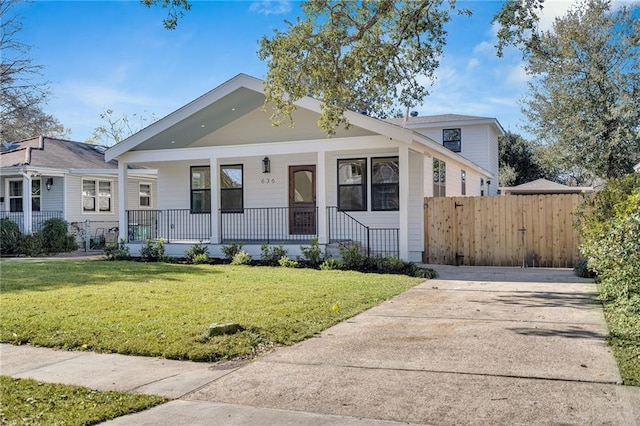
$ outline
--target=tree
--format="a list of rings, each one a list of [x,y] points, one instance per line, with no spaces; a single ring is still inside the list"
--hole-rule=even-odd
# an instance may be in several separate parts
[[[120,142],[158,119],[154,114],[147,115],[146,111],[140,115],[134,113],[131,120],[125,113],[119,116],[115,114],[112,109],[106,109],[99,115],[103,123],[94,129],[91,139],[85,141],[88,143],[97,143],[106,146],[110,146]]]
[[[293,23],[286,20],[287,31],[275,30],[274,36],[262,38],[258,56],[267,62],[268,71],[265,81],[266,105],[273,107],[271,119],[274,126],[286,123],[293,125],[292,113],[295,108],[293,102],[305,96],[311,96],[321,101],[322,109],[318,125],[331,136],[339,125],[349,126],[343,112],[348,109],[380,118],[396,116],[398,111],[406,111],[423,101],[429,92],[426,86],[433,79],[446,38],[444,24],[450,20],[453,13],[470,14],[468,10],[457,7],[457,0],[420,0],[404,1],[382,0],[310,0],[300,3],[304,16]],[[498,49],[500,55],[505,46],[526,44],[537,29],[538,16],[544,0],[505,0],[502,11],[493,19],[500,27]],[[141,0],[145,5],[160,5],[177,13],[164,22],[167,28],[175,28],[178,18],[190,7],[187,0]]]
[[[507,131],[506,134],[499,139],[499,182],[500,186],[514,186],[529,182],[546,176],[537,158],[536,144],[525,139],[520,135]]]
[[[46,102],[50,93],[49,85],[42,80],[42,66],[34,64],[29,56],[30,47],[19,40],[18,35],[22,29],[22,24],[19,15],[15,13],[13,8],[17,2],[13,0],[0,0],[0,135],[2,139],[14,141],[40,135],[59,137],[65,134],[64,128],[56,118],[43,112],[42,107]]]
[[[186,0],[141,0],[141,3],[148,7],[160,5],[164,9],[168,9],[166,18],[162,21],[165,28],[171,30],[175,29],[180,18],[184,16],[184,12],[191,9],[191,4]]]
[[[527,45],[524,51],[527,62],[527,72],[533,76],[523,111],[529,119],[528,130],[547,143],[547,149],[554,157],[561,170],[578,175],[573,177],[579,180],[616,177],[632,171],[632,167],[640,155],[640,30],[639,9],[630,9],[627,5],[614,12],[607,0],[586,0],[554,23],[552,30],[536,34],[537,43]]]

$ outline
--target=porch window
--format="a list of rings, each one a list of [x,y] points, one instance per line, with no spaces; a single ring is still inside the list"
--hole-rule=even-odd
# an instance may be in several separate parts
[[[461,152],[461,128],[454,128],[452,129],[443,129],[443,146],[449,149],[454,152]]]
[[[433,197],[442,197],[446,196],[446,164],[445,162],[434,157],[433,160],[433,179],[434,183],[433,190]]]
[[[338,209],[344,211],[367,211],[367,203],[366,194],[367,188],[366,181],[367,171],[366,167],[367,159],[339,159],[337,163],[338,167]]]
[[[82,183],[83,198],[82,202],[83,208],[83,212],[101,212],[103,213],[112,212],[112,181],[90,180],[83,180]]]
[[[10,212],[23,212],[23,180],[14,180],[9,182],[9,208]],[[31,198],[32,196],[32,211],[41,211],[41,179],[32,179]]]
[[[373,211],[380,211],[399,210],[399,157],[388,157],[384,158],[371,158],[372,168],[372,182],[371,186],[372,208]]]
[[[222,165],[220,168],[220,193],[221,211],[225,213],[243,213],[243,165]]]
[[[140,183],[139,188],[139,205],[141,208],[144,207],[151,207],[151,184],[147,183]]]
[[[191,166],[191,213],[211,213],[211,191],[210,166]]]

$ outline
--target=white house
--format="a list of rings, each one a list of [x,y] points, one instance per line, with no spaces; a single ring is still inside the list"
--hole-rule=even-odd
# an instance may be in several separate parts
[[[211,255],[220,256],[222,246],[232,241],[241,243],[253,255],[258,255],[261,243],[284,244],[292,255],[299,254],[299,246],[316,237],[321,245],[344,243],[356,244],[368,255],[395,255],[407,260],[421,261],[424,244],[423,197],[442,187],[442,195],[481,195],[480,182],[495,179],[494,173],[414,130],[349,111],[345,114],[351,125],[348,130],[340,129],[330,139],[316,126],[322,104],[309,97],[297,101],[293,127],[273,127],[264,106],[263,81],[241,74],[107,150],[105,156],[107,161],[118,159],[119,183],[126,182],[133,164],[158,170],[158,191],[157,210],[152,212],[124,208],[130,204],[128,191],[119,190],[120,237],[130,239],[132,254],[139,246],[139,239],[164,237],[168,254],[179,256],[193,243],[208,243]],[[434,183],[434,162],[438,178]]]
[[[118,166],[116,161],[104,162],[104,147],[42,136],[13,143],[3,142],[0,152],[0,217],[8,218],[19,225],[22,232],[29,233],[38,231],[45,220],[52,218],[61,218],[70,223],[80,224],[81,229],[91,223],[92,236],[99,232],[105,233],[118,227],[119,191],[124,189],[118,185]],[[157,194],[155,170],[139,169],[129,171],[126,187],[127,209],[155,209]]]

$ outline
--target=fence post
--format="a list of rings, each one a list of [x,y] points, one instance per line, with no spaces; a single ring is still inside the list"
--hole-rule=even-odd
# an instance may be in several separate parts
[[[370,257],[370,253],[371,249],[370,244],[370,239],[371,229],[368,227],[366,227],[367,231],[367,257]]]

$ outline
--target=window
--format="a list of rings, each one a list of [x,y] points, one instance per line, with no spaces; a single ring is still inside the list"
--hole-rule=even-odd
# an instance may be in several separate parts
[[[465,170],[461,170],[461,195],[466,195],[466,172]]]
[[[442,197],[446,196],[446,164],[445,162],[434,157],[433,160],[433,178],[434,182],[433,197]]]
[[[341,159],[337,161],[338,177],[338,209],[345,211],[367,211],[367,200],[366,196],[367,188],[367,171],[366,169],[367,159]]]
[[[461,128],[456,128],[454,129],[443,129],[443,145],[447,148],[454,152],[461,152]]]
[[[82,202],[83,208],[83,212],[111,212],[112,210],[111,198],[112,192],[112,181],[88,180],[83,180],[82,183],[83,198]]]
[[[140,183],[139,188],[139,206],[142,207],[151,207],[151,184],[147,183]]]
[[[23,180],[14,180],[9,182],[9,212],[22,212],[24,207],[23,204]],[[31,197],[32,201],[32,211],[41,211],[41,179],[32,179]]]
[[[243,210],[243,165],[224,165],[220,167],[220,186],[221,208],[221,212],[236,212],[241,213]]]
[[[483,196],[484,196],[484,180],[482,177],[480,180],[480,195]]]
[[[211,213],[211,191],[210,166],[193,166],[191,169],[191,213]]]
[[[372,168],[372,180],[371,187],[372,209],[374,211],[399,210],[399,161],[398,157],[391,157],[387,158],[371,158]]]

